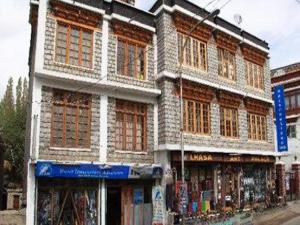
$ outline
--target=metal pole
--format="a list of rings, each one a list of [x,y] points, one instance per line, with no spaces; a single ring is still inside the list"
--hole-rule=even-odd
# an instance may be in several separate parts
[[[188,39],[186,39],[185,38],[184,43],[181,48],[179,71],[180,85],[180,136],[181,142],[180,140],[181,156],[181,177],[182,187],[185,187],[185,175],[184,156],[184,145],[183,126],[183,94],[182,75],[183,57],[184,51],[186,47]],[[218,9],[216,9],[201,20],[196,23],[189,32],[187,36],[188,37],[194,32],[196,28],[206,20],[212,17],[213,17],[217,16],[220,12],[220,10]],[[184,223],[184,216],[183,218],[183,225]]]

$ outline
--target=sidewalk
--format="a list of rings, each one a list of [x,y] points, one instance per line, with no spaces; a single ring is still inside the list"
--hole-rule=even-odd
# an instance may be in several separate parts
[[[289,202],[287,206],[270,210],[263,212],[263,214],[254,217],[253,223],[256,225],[299,225],[300,223],[300,201],[292,201],[294,202]]]

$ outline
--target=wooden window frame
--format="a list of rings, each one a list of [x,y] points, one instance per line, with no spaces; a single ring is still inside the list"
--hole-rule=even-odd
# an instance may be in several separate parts
[[[220,133],[222,137],[229,138],[238,139],[239,137],[239,120],[238,109],[236,108],[232,108],[225,106],[220,105]],[[237,113],[236,114],[236,119],[235,117],[236,123],[235,125],[236,129],[235,131],[234,129],[234,125],[233,112]],[[226,122],[229,122],[230,126],[230,131],[229,134],[226,128]],[[226,114],[229,112],[230,116],[228,118]],[[222,110],[224,110],[223,115],[224,116],[222,119]],[[224,129],[224,131],[222,131],[222,126]],[[234,134],[235,133],[238,135],[234,136]],[[223,120],[223,125],[222,123]]]
[[[184,107],[184,132],[188,133],[204,135],[210,135],[211,133],[211,109],[210,104],[209,102],[199,101],[185,98],[183,99],[184,103],[183,105]],[[208,111],[207,120],[206,122],[204,119],[205,118],[204,111],[204,106],[207,106]],[[192,118],[190,118],[189,109],[188,103],[192,103]],[[197,114],[197,104],[201,105],[200,106],[200,114],[201,115]],[[193,128],[189,129],[189,123],[190,119],[192,122],[192,127]],[[200,120],[197,120],[198,116],[200,116]],[[207,127],[205,127],[205,123],[207,123]],[[204,131],[207,130],[207,132]]]
[[[140,103],[123,100],[116,100],[116,116],[118,113],[123,116],[122,123],[121,127],[123,136],[122,141],[122,149],[118,149],[118,145],[117,141],[115,142],[116,150],[126,151],[131,152],[146,152],[147,150],[147,113],[147,105],[143,103]],[[128,115],[132,115],[133,117],[133,124],[132,145],[132,149],[128,149],[127,136],[127,134],[126,119]],[[138,117],[142,115],[143,121],[143,125],[142,136],[141,136],[143,141],[141,150],[137,150],[137,125]],[[139,107],[143,111],[141,112],[137,111]],[[133,110],[130,109],[129,105],[133,107]],[[114,129],[118,129],[116,125]],[[117,125],[117,117],[116,119],[116,123]]]
[[[264,90],[265,86],[264,81],[264,67],[261,65],[255,63],[248,60],[245,60],[245,74],[247,85],[253,88],[261,90]]]
[[[147,44],[141,41],[139,41],[130,38],[117,35],[117,43],[116,50],[117,66],[118,64],[118,50],[119,42],[123,43],[125,47],[124,48],[125,55],[123,72],[119,74],[118,68],[116,68],[117,74],[123,76],[130,77],[139,80],[143,80],[143,81],[147,79]],[[128,58],[129,53],[128,46],[131,45],[135,47],[134,60],[134,75],[133,77],[129,76],[129,56]],[[140,78],[138,74],[138,67],[137,63],[138,59],[138,48],[142,48],[144,57],[143,56],[144,64],[143,78]]]
[[[300,109],[300,89],[298,90],[297,90],[285,93],[286,109],[287,110],[293,110]],[[295,99],[294,103],[296,104],[293,104],[292,98],[295,98],[294,101]]]
[[[218,74],[223,78],[224,78],[235,81],[237,80],[236,69],[236,61],[235,54],[227,49],[218,47]],[[225,52],[230,55],[233,59],[233,65],[232,64],[228,58],[227,61],[224,57]],[[233,66],[233,74],[233,78],[230,78],[229,70],[229,66]],[[225,75],[225,71],[224,73],[226,66],[228,69],[228,76]],[[222,71],[220,74],[220,66]]]
[[[74,67],[80,67],[84,68],[91,69],[93,68],[94,40],[94,32],[95,30],[88,26],[80,25],[78,23],[66,21],[67,20],[57,19],[56,28],[55,49],[55,62],[63,64]],[[58,32],[58,28],[59,26],[63,26],[67,28],[66,37],[66,44],[65,48],[66,52],[65,58],[65,62],[62,62],[58,61],[57,48],[58,48],[57,44]],[[78,29],[79,31],[78,55],[78,63],[75,65],[71,64],[70,61],[71,41],[70,42],[71,37],[71,33],[73,29]],[[83,56],[82,55],[83,43],[82,45],[83,35],[83,31],[89,33],[91,37],[91,43],[89,57],[89,66],[86,66],[82,65]]]
[[[91,127],[92,109],[91,111],[92,105],[92,100],[91,95],[65,91],[59,90],[54,90],[53,95],[53,96],[58,95],[62,95],[63,97],[63,101],[57,101],[53,100],[52,106],[51,119],[51,138],[50,145],[51,147],[75,149],[89,149],[91,144]],[[67,145],[66,140],[67,140],[66,135],[67,126],[66,128],[67,119],[66,116],[68,107],[76,107],[76,131],[75,129],[76,136],[75,141],[76,139],[76,145],[72,146]],[[86,142],[85,146],[81,147],[78,145],[79,139],[79,110],[83,108],[88,109],[88,131],[86,135],[87,135]],[[63,108],[62,131],[62,144],[60,145],[55,144],[54,130],[54,111],[56,106],[62,106]],[[71,95],[75,95],[75,96],[77,100],[74,104],[67,103],[67,98]],[[79,99],[84,96],[86,98],[87,98],[88,103],[85,107],[81,103]]]
[[[267,141],[267,119],[266,115],[262,115],[249,112],[247,114],[248,138],[249,140],[260,141]]]
[[[202,71],[207,71],[208,64],[207,55],[207,43],[193,37],[190,37],[181,32],[177,32],[177,38],[178,58],[178,62],[180,65],[181,57],[182,56],[183,56],[182,63],[182,65],[189,68],[196,69]],[[184,50],[183,48],[183,53],[182,55],[182,50],[184,42],[185,42],[186,38],[189,38],[190,48],[188,48],[188,43],[185,48]],[[194,43],[197,43],[197,50],[198,54],[196,58],[194,55]],[[195,66],[195,59],[198,58],[198,66]],[[187,49],[189,49],[190,54],[188,54]],[[186,62],[188,60],[190,63]]]

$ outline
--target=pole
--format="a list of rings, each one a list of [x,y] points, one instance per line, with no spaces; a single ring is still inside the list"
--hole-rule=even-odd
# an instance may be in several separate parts
[[[184,155],[184,148],[183,123],[183,88],[182,81],[183,81],[182,77],[183,57],[184,51],[186,47],[188,41],[187,37],[184,41],[184,43],[181,48],[179,71],[180,87],[180,139],[181,159],[181,176],[182,188],[186,189],[185,180],[185,174]],[[187,36],[188,37],[194,32],[196,28],[206,20],[212,17],[218,16],[217,15],[221,12],[219,11],[221,10],[217,9],[211,13],[206,16],[201,20],[196,23],[189,32]],[[183,216],[183,225],[184,223],[184,214]],[[187,190],[184,191],[187,192]]]

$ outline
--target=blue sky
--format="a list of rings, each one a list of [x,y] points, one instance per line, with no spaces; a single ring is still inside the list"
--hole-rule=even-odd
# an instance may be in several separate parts
[[[250,32],[269,43],[270,47],[270,61],[271,69],[300,61],[300,0],[231,0],[221,11],[220,16],[229,21],[235,23],[233,18],[235,14],[241,14],[243,21],[240,27]],[[0,0],[0,28],[1,32],[0,39],[0,69],[1,73],[0,92],[0,98],[4,93],[7,81],[10,76],[14,77],[15,83],[19,76],[28,76],[28,65],[27,67],[30,36],[30,26],[28,22],[29,6],[29,0]],[[137,0],[136,6],[147,11],[153,4],[155,0]],[[216,7],[220,7],[228,1],[226,0],[215,0],[206,10],[212,10]],[[196,4],[203,7],[212,0],[190,0]]]

